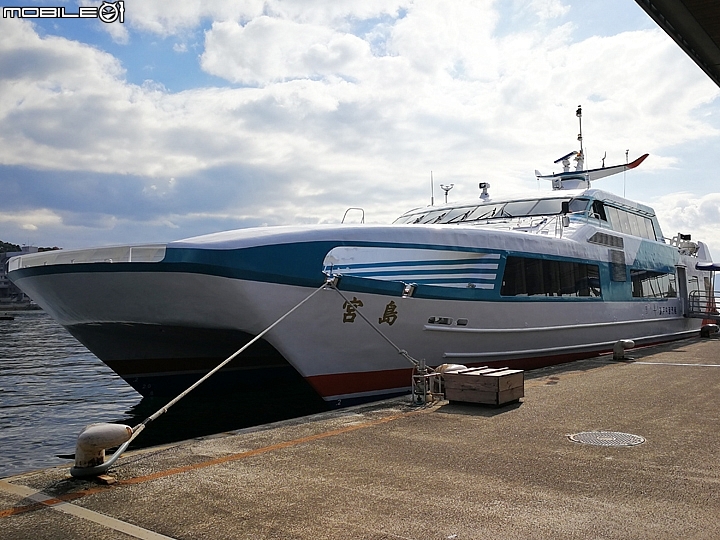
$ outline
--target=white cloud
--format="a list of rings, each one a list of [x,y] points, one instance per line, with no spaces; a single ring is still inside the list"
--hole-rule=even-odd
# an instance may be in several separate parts
[[[266,5],[267,13],[274,16],[291,19],[306,23],[331,25],[332,24],[343,24],[347,19],[360,21],[385,16],[396,16],[399,11],[415,4],[415,0],[368,0],[361,2],[354,0],[337,0],[328,2],[327,0],[267,0]]]
[[[22,230],[35,231],[38,227],[55,226],[61,224],[62,220],[60,216],[52,210],[44,208],[25,211],[9,212],[4,212],[0,213],[0,223],[5,226],[12,225],[19,226]]]
[[[393,29],[389,38],[394,56],[374,57],[365,40],[325,27],[262,16],[242,26],[235,22],[215,23],[208,34],[202,65],[210,72],[236,82],[261,84],[261,89],[199,89],[171,95],[160,86],[137,87],[124,82],[122,67],[109,55],[77,43],[54,38],[40,39],[25,25],[10,43],[28,42],[23,52],[41,59],[32,64],[46,69],[7,85],[10,99],[5,101],[3,162],[149,175],[201,169],[229,162],[275,163],[309,151],[314,163],[342,163],[363,162],[363,158],[403,160],[432,152],[429,162],[452,161],[464,171],[476,166],[484,153],[493,162],[497,153],[531,148],[530,160],[548,160],[549,142],[557,153],[557,141],[570,140],[576,128],[570,111],[581,100],[586,108],[586,136],[590,147],[621,152],[628,144],[653,151],[695,138],[717,136],[717,131],[691,111],[699,104],[717,95],[706,82],[678,86],[668,74],[681,77],[690,70],[658,32],[640,32],[570,44],[559,35],[516,34],[496,41],[491,39],[494,11],[465,6],[452,10],[413,8]],[[662,66],[642,78],[634,77],[638,64]],[[535,161],[524,168],[529,171],[543,164]],[[422,36],[439,36],[424,44]],[[65,132],[76,125],[70,141]],[[454,20],[467,22],[453,29]],[[350,152],[359,158],[346,160]]]
[[[420,73],[432,74],[441,69],[460,79],[470,79],[489,80],[496,78],[500,60],[496,46],[491,37],[499,16],[492,6],[492,2],[430,2],[416,3],[409,8],[406,16],[396,22],[393,27],[388,48],[393,53],[408,59]]]
[[[718,233],[720,222],[720,192],[714,192],[698,197],[686,192],[682,192],[674,194],[662,196],[655,201],[654,205],[660,219],[664,234],[669,238],[674,237],[677,233],[692,234],[693,240],[705,242],[709,246],[715,261],[720,261],[720,237]]]
[[[187,0],[168,3],[162,0],[125,0],[125,20],[131,27],[165,36],[178,34],[198,26],[204,20],[249,20],[262,14],[266,3],[262,0]]]
[[[233,21],[243,24],[263,15],[269,15],[277,18],[311,24],[345,23],[346,19],[363,20],[387,15],[394,16],[401,9],[412,2],[412,0],[365,0],[361,2],[354,0],[243,0],[187,0],[169,3],[163,0],[125,0],[126,12],[126,20],[132,27],[164,36],[182,33],[198,26],[205,21]]]
[[[570,5],[565,5],[559,0],[530,0],[528,7],[542,20],[557,18],[562,16],[568,13],[570,9]]]
[[[205,50],[201,58],[202,68],[210,73],[237,83],[264,85],[277,81],[335,75],[352,74],[362,60],[369,56],[370,50],[366,42],[352,35],[334,32],[329,28],[262,16],[243,26],[231,21],[213,23],[212,29],[206,33]]]
[[[608,152],[607,164],[623,162],[626,147],[652,153],[644,168],[658,172],[677,165],[676,145],[699,139],[718,139],[717,119],[699,113],[698,106],[715,103],[719,92],[660,30],[639,31],[572,42],[572,25],[559,20],[567,7],[559,2],[534,0],[526,5],[556,27],[494,34],[500,18],[492,2],[308,2],[194,2],[125,2],[131,27],[168,35],[196,27],[202,21],[211,20],[201,57],[202,69],[241,87],[198,88],[171,94],[160,83],[128,84],[122,65],[112,55],[72,40],[39,37],[32,27],[18,20],[0,22],[0,165],[133,176],[139,186],[130,194],[156,214],[142,218],[161,227],[189,226],[201,218],[185,219],[178,208],[193,201],[187,186],[194,185],[208,202],[197,215],[214,224],[339,220],[346,206],[365,206],[369,221],[390,221],[406,208],[428,203],[430,169],[438,182],[456,184],[450,198],[477,197],[477,181],[491,181],[494,196],[537,187],[531,171],[551,168],[553,160],[576,146],[575,106],[584,105],[583,124],[591,166],[598,166],[604,151]],[[111,220],[98,209],[98,228],[123,222]]]

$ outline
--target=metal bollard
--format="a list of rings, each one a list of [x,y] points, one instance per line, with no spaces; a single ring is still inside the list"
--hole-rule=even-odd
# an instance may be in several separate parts
[[[103,464],[105,459],[105,450],[120,445],[129,440],[133,432],[132,428],[126,425],[103,423],[95,423],[87,426],[80,434],[77,439],[75,457],[75,469],[82,469],[95,467]]]
[[[633,340],[619,340],[614,344],[613,349],[613,360],[625,360],[625,349],[634,348],[635,344]]]

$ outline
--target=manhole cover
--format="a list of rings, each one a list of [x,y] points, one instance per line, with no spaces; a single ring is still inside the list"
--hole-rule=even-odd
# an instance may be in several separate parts
[[[601,431],[595,431],[591,432],[583,432],[574,434],[568,436],[570,440],[575,442],[599,446],[633,446],[641,444],[645,442],[645,438],[637,435],[619,432]]]

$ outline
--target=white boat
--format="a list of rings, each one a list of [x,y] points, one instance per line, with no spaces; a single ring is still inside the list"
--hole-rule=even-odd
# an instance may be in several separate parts
[[[172,394],[193,382],[334,276],[345,299],[332,289],[322,290],[214,378],[216,387],[234,391],[261,384],[276,389],[298,373],[330,404],[345,405],[409,392],[412,366],[376,330],[428,366],[451,363],[532,369],[609,352],[618,340],[633,339],[639,346],[697,336],[704,318],[714,311],[712,277],[717,269],[706,245],[682,235],[667,240],[652,208],[591,187],[591,181],[638,166],[645,156],[629,164],[583,171],[582,150],[562,157],[563,173],[537,177],[552,181],[552,191],[527,197],[492,200],[484,183],[480,198],[460,203],[414,209],[389,225],[289,226],[234,230],[164,244],[48,252],[21,256],[9,260],[9,276],[18,286],[89,349],[143,395]],[[573,154],[578,166],[569,170]]]

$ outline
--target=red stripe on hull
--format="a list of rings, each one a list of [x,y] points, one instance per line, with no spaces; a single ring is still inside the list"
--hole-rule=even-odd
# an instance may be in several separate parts
[[[412,368],[381,371],[341,373],[311,376],[305,378],[311,385],[323,398],[343,396],[364,393],[370,393],[379,394],[385,392],[389,394],[409,390],[411,384]],[[513,369],[531,370],[594,357],[612,352],[612,347],[601,350],[570,353],[548,356],[503,360],[489,360],[478,362],[448,361],[454,363],[460,363],[469,367],[487,366],[492,367],[507,367]],[[637,346],[646,347],[686,338],[688,337],[687,336],[663,339],[659,339]]]
[[[382,371],[360,372],[319,375],[306,378],[313,388],[323,397],[335,396],[387,390],[391,391],[397,389],[409,388],[411,384],[412,368]]]
[[[323,398],[350,395],[369,392],[375,393],[386,392],[390,393],[409,389],[411,385],[412,368],[381,371],[341,373],[311,376],[305,378]],[[597,356],[599,352],[584,352],[571,354],[510,360],[505,360],[474,362],[461,362],[469,367],[487,366],[496,367],[508,367],[514,369],[537,369],[543,367],[570,362],[575,360]]]

